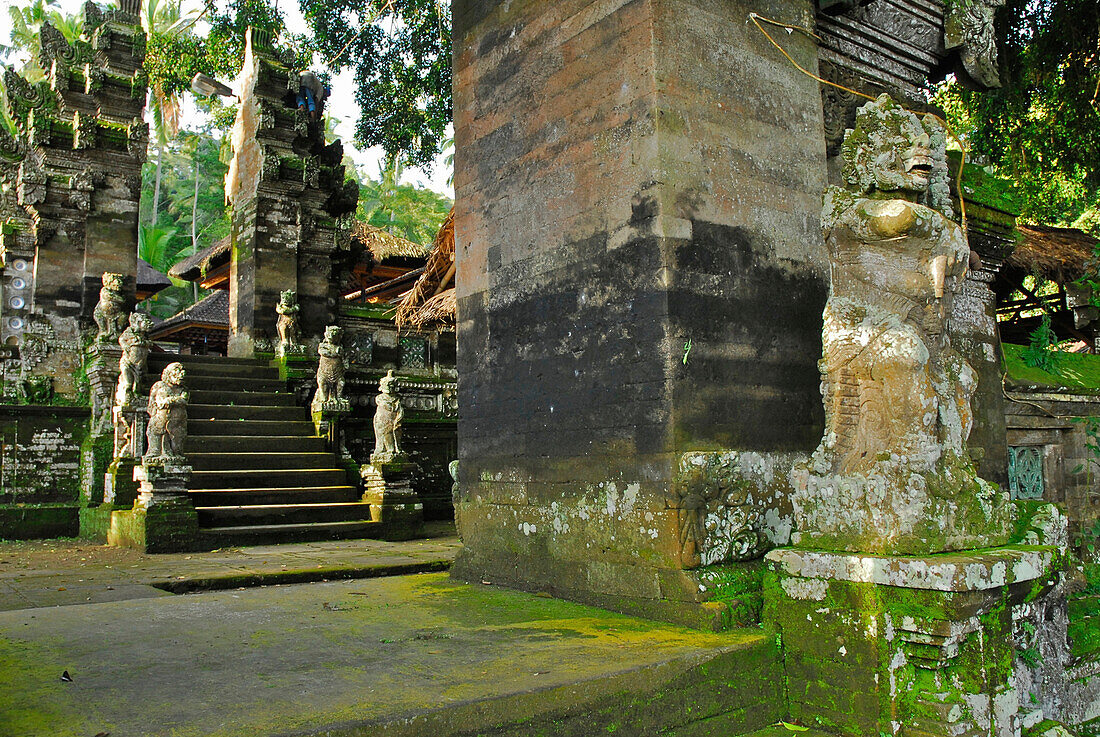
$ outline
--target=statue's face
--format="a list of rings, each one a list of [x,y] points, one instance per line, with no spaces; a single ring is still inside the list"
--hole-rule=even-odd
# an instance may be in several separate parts
[[[856,127],[846,135],[843,151],[845,176],[851,188],[864,193],[875,191],[922,194],[928,192],[936,174],[936,161],[945,162],[944,142],[941,128],[931,119],[922,121],[884,94],[877,100],[863,106],[858,113]]]
[[[285,306],[289,306],[293,304],[295,300],[295,295],[294,291],[289,290],[281,292],[281,296],[280,300],[281,304]]]
[[[327,326],[325,332],[325,340],[331,343],[339,343],[342,337],[342,329],[337,326]]]
[[[111,290],[116,291],[121,290],[123,278],[120,274],[105,272],[102,277],[103,286]]]
[[[185,369],[181,363],[175,362],[170,364],[163,370],[161,378],[166,382],[175,386],[181,386],[185,378]]]
[[[148,315],[138,312],[130,313],[129,320],[129,326],[138,332],[147,332],[152,326],[152,320]]]

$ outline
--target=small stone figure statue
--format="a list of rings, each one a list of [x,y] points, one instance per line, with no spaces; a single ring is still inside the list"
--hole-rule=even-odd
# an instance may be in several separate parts
[[[148,405],[149,423],[147,433],[147,450],[142,462],[147,464],[153,461],[171,461],[181,459],[187,432],[187,413],[188,395],[183,386],[185,371],[183,365],[174,361],[163,370],[160,380],[154,384],[150,392]]]
[[[297,302],[295,291],[291,290],[282,291],[280,300],[276,307],[278,317],[276,326],[279,340],[277,351],[279,355],[286,355],[290,353],[301,353],[303,349],[300,343],[300,329],[298,319],[300,308]]]
[[[375,448],[370,460],[372,464],[390,462],[401,453],[399,443],[401,432],[401,425],[404,415],[403,408],[395,389],[396,379],[391,369],[380,381],[380,392],[376,397],[376,410],[373,422],[375,441]]]
[[[93,314],[98,330],[95,340],[102,343],[113,343],[117,340],[125,327],[127,319],[124,309],[125,299],[122,293],[123,278],[121,274],[104,272],[102,276],[102,286],[99,296],[99,300],[94,310]]]
[[[348,402],[343,398],[345,370],[344,353],[342,343],[343,330],[339,326],[331,325],[326,327],[324,340],[318,345],[317,389],[311,407],[313,411],[326,410],[346,411],[350,409]]]
[[[115,405],[119,407],[128,406],[143,377],[151,344],[148,333],[152,326],[152,319],[144,313],[134,312],[129,316],[129,327],[119,336],[119,344],[122,350],[119,366],[120,371],[115,396]]]

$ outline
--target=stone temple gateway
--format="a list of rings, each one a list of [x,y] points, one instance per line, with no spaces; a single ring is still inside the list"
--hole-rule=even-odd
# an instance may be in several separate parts
[[[973,219],[954,224],[961,194],[948,183],[944,131],[927,118],[922,86],[950,71],[977,87],[998,85],[992,2],[741,2],[737,0],[611,0],[550,3],[454,2],[460,419],[456,515],[464,546],[452,574],[707,628],[751,621],[754,608],[782,643],[790,717],[848,735],[1016,735],[1048,718],[1077,723],[1100,716],[1097,678],[1068,668],[1061,562],[1066,542],[1065,518],[1051,505],[1016,505],[986,479],[1003,481],[1005,442],[990,281],[1009,241],[997,215],[975,206]],[[869,217],[827,243],[821,229],[847,217],[836,193],[861,182],[845,152],[860,107],[888,92],[860,116],[896,108],[904,134],[883,151],[900,162],[864,187]],[[835,205],[821,214],[827,184]]]

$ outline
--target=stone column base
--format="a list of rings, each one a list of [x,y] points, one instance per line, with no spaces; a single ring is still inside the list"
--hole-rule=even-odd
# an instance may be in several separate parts
[[[406,459],[398,457],[394,461],[363,465],[360,470],[365,486],[363,501],[370,504],[371,519],[384,525],[386,539],[406,539],[421,536],[423,525],[423,505],[411,487],[411,482],[416,466]]]
[[[149,553],[181,552],[200,549],[197,513],[187,494],[187,486],[191,471],[189,466],[175,465],[170,461],[157,461],[134,467],[133,477],[139,484],[138,494],[132,510],[120,510],[112,513],[108,539],[108,544],[134,548]]]
[[[1057,547],[1006,547],[922,557],[895,557],[785,549],[767,553],[765,620],[778,628],[784,648],[792,719],[846,735],[952,736],[957,737],[1017,737],[1021,728],[1021,694],[1015,689],[1017,661],[1013,618],[1015,608],[1038,597],[1059,580]]]

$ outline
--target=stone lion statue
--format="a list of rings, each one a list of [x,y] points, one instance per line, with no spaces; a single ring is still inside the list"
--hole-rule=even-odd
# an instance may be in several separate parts
[[[296,292],[292,290],[281,291],[280,302],[276,306],[276,311],[278,315],[276,327],[278,335],[278,345],[277,350],[280,355],[303,352],[300,342],[300,334],[299,317],[300,307],[297,302]]]
[[[371,463],[389,462],[401,453],[400,448],[401,425],[404,417],[404,411],[399,398],[396,393],[396,378],[392,369],[380,381],[380,392],[376,397],[376,410],[373,420],[375,447],[371,457]]]
[[[815,542],[838,549],[928,552],[966,546],[967,529],[953,517],[964,514],[997,526],[1002,523],[990,504],[996,488],[977,478],[965,448],[971,427],[970,398],[976,387],[976,374],[952,345],[947,325],[954,299],[966,276],[971,254],[962,228],[952,220],[944,129],[931,115],[921,120],[884,95],[860,108],[854,129],[847,131],[842,150],[846,188],[830,187],[824,198],[823,227],[830,260],[831,290],[823,315],[823,357],[820,362],[826,419],[824,438],[807,465],[793,471],[795,509],[804,542],[825,531]],[[964,510],[970,504],[985,505],[982,510]]]
[[[93,311],[93,317],[98,329],[95,341],[110,343],[117,341],[126,326],[127,316],[124,309],[125,299],[122,292],[123,282],[123,275],[104,271],[102,278],[102,287],[99,294],[99,300]]]
[[[185,369],[181,363],[174,362],[166,366],[161,375],[161,379],[154,384],[150,392],[147,410],[149,417],[147,432],[147,449],[143,461],[147,463],[153,461],[177,460],[182,458],[187,434],[187,414],[188,394],[184,389]]]
[[[315,411],[321,409],[348,409],[347,402],[343,397],[346,369],[342,344],[343,330],[339,326],[331,325],[326,327],[323,341],[318,346],[317,389],[311,406]]]
[[[144,313],[134,312],[129,315],[129,325],[119,337],[119,344],[122,350],[119,366],[120,371],[115,394],[115,404],[120,407],[130,405],[132,397],[138,387],[145,372],[147,359],[151,345],[148,333],[153,324],[152,319]]]

